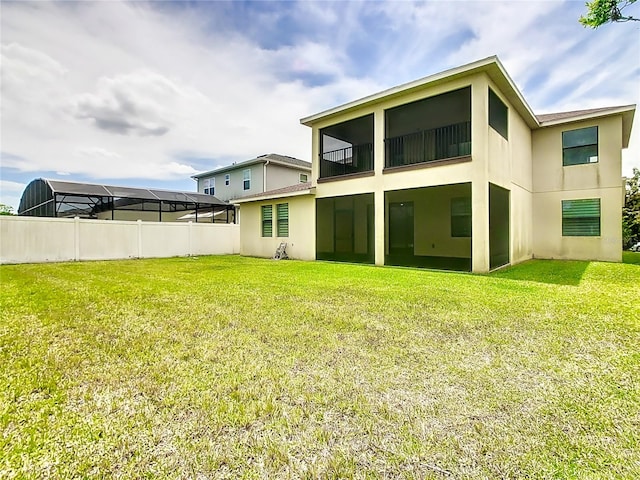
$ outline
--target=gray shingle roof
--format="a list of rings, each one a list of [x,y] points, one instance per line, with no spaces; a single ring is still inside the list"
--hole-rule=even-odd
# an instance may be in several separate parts
[[[588,116],[600,113],[605,113],[623,108],[630,107],[628,106],[618,106],[614,107],[608,107],[589,109],[554,113],[546,114],[536,115],[536,117],[541,124],[561,120],[577,117]]]
[[[244,167],[258,163],[263,163],[267,161],[272,161],[287,165],[311,170],[311,163],[297,158],[278,154],[271,153],[269,154],[265,154],[249,160],[244,161],[209,171],[197,174],[190,177],[195,179],[213,175]]]
[[[243,201],[254,198],[269,197],[293,193],[300,191],[304,191],[308,190],[312,188],[311,182],[306,182],[304,183],[300,183],[281,188],[259,193],[254,194],[242,197],[234,200],[234,202]]]

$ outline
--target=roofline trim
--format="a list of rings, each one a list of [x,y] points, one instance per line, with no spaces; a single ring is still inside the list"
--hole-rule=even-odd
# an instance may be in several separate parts
[[[310,187],[309,189],[292,192],[283,193],[277,194],[270,194],[247,198],[240,198],[233,200],[233,204],[238,204],[254,202],[258,201],[271,200],[282,198],[287,198],[301,196],[311,195],[315,195],[315,187]]]
[[[496,66],[500,73],[504,78],[516,96],[521,105],[530,117],[528,123],[535,127],[540,126],[534,113],[496,55],[494,55],[477,61],[447,70],[373,94],[344,104],[301,119],[300,123],[307,126],[311,126],[319,120],[331,116],[380,101],[387,97],[417,88],[425,87],[433,83],[445,80],[450,77],[459,76],[463,76],[477,72],[488,71],[492,66]]]
[[[585,114],[584,113],[573,116],[560,119],[539,122],[541,128],[549,127],[566,123],[570,123],[597,118],[622,114],[629,112],[634,112],[636,108],[636,104],[631,104],[629,105],[621,106],[595,112]]]
[[[307,167],[300,165],[296,165],[284,162],[278,160],[263,158],[258,158],[254,161],[247,161],[247,163],[241,162],[243,163],[227,166],[194,175],[193,174],[190,178],[198,180],[197,179],[233,170],[237,168],[247,167],[262,163],[278,164],[290,168],[311,171],[311,167]]]

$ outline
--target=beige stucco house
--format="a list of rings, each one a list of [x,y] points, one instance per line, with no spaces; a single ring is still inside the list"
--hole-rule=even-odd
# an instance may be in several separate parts
[[[490,57],[342,105],[300,120],[312,129],[312,170],[309,184],[257,194],[235,202],[241,205],[241,255],[272,256],[278,243],[286,240],[290,257],[298,258],[428,267],[481,272],[533,258],[621,260],[621,217],[622,199],[621,150],[628,146],[635,105],[539,115],[534,114],[496,56]]]
[[[197,183],[197,192],[212,195],[221,200],[227,201],[267,191],[310,181],[311,163],[294,157],[272,153],[259,156],[255,158],[191,176]]]

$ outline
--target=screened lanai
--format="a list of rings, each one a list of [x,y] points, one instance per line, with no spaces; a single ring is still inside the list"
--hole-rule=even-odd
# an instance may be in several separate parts
[[[63,218],[76,217],[94,219],[119,220],[168,221],[188,221],[212,223],[235,223],[235,207],[208,194],[106,185],[54,180],[39,178],[29,183],[23,193],[18,210],[18,215],[46,217],[59,217]]]

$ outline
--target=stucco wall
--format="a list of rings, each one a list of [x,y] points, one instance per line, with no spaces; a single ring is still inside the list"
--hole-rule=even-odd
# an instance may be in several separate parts
[[[277,189],[300,183],[300,173],[306,174],[310,181],[311,173],[307,170],[300,170],[281,166],[276,164],[270,163],[267,167],[267,178],[266,191]]]
[[[157,222],[135,222],[53,218],[0,216],[0,263],[31,263],[82,260],[97,260],[177,256],[188,255],[210,255],[239,253],[240,239],[240,226],[232,224],[208,224]]]
[[[538,258],[555,258],[621,261],[622,255],[621,212],[623,196],[621,178],[622,116],[616,116],[544,128],[533,132],[533,218],[534,222],[533,255]],[[601,198],[601,235],[597,237],[562,237],[562,200]],[[581,165],[562,166],[562,132],[591,126],[598,126],[598,162]]]
[[[272,257],[281,242],[287,242],[287,253],[290,258],[305,260],[315,260],[315,198],[311,195],[298,196],[281,198],[277,200],[273,200],[242,203],[240,221],[240,255],[263,257],[267,258]],[[289,237],[277,237],[276,210],[276,205],[282,203],[289,203]],[[273,237],[262,237],[261,205],[273,205]]]

